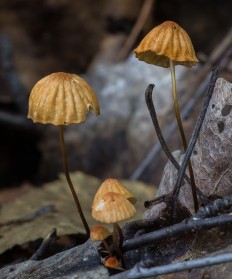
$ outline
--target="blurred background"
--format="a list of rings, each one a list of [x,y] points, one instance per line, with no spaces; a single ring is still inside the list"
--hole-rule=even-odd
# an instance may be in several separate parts
[[[197,55],[200,61],[199,65],[190,69],[180,66],[176,66],[177,85],[181,108],[186,112],[184,124],[189,139],[201,106],[208,75],[214,65],[220,65],[220,75],[232,83],[232,37],[231,33],[232,23],[231,15],[232,1],[200,0],[191,1],[175,0],[100,0],[96,1],[84,0],[73,1],[69,0],[0,0],[0,165],[0,188],[15,187],[28,183],[38,186],[45,182],[55,180],[59,173],[63,171],[57,127],[50,125],[34,124],[27,118],[28,100],[31,88],[41,78],[51,73],[60,71],[78,74],[87,80],[98,96],[101,107],[101,116],[88,115],[86,122],[80,125],[70,125],[65,128],[65,138],[71,172],[79,170],[103,179],[108,177],[136,179],[158,185],[161,177],[163,168],[167,160],[161,151],[144,100],[144,93],[149,83],[155,83],[154,101],[163,131],[167,137],[170,148],[174,150],[181,148],[181,142],[173,121],[170,76],[169,70],[147,64],[139,61],[134,57],[133,50],[147,33],[155,26],[167,20],[175,21],[186,30],[192,40]]]

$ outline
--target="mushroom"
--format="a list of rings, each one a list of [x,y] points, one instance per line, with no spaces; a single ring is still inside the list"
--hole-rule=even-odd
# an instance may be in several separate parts
[[[110,232],[109,231],[106,227],[98,225],[95,225],[92,229],[90,233],[90,239],[93,241],[102,241],[109,255],[112,256],[111,250],[110,249],[105,239],[109,237],[110,236]]]
[[[178,100],[176,89],[175,65],[182,65],[187,67],[191,67],[195,65],[199,62],[195,54],[194,48],[188,35],[178,24],[172,21],[167,21],[157,26],[148,33],[140,43],[138,47],[134,51],[137,58],[149,64],[153,64],[164,68],[170,67],[171,73],[172,87],[172,91],[174,103],[174,108],[177,121],[184,149],[186,152],[187,146],[187,142],[183,128],[179,109]],[[196,189],[193,172],[191,164],[191,161],[189,161],[189,169],[190,177],[195,209],[197,212],[198,206],[197,196],[196,193]]]
[[[118,260],[114,257],[108,257],[110,258],[106,259],[105,264],[106,267],[111,268],[116,268],[120,265],[119,264]]]
[[[136,211],[134,205],[130,202],[121,194],[112,192],[108,192],[100,197],[97,203],[95,203],[92,209],[92,214],[93,218],[100,222],[107,223],[113,223],[113,240],[114,248],[117,254],[122,260],[122,266],[125,267],[125,265],[120,247],[121,247],[123,239],[123,234],[118,222],[129,219],[135,215]]]
[[[68,167],[67,156],[64,141],[64,125],[68,125],[72,123],[80,123],[86,121],[86,115],[90,109],[97,115],[101,114],[98,100],[94,92],[85,80],[74,74],[59,72],[58,73],[54,73],[43,78],[35,84],[30,94],[29,101],[29,109],[28,118],[31,118],[35,122],[39,122],[45,124],[50,123],[59,127],[59,136],[62,154],[65,175],[77,207],[81,219],[88,236],[90,232],[89,227],[82,211],[80,203],[74,188],[69,174]]]
[[[104,180],[100,186],[94,198],[92,208],[94,207],[96,203],[98,203],[101,196],[109,192],[112,192],[120,194],[130,201],[133,204],[135,204],[137,200],[135,196],[120,182],[118,180],[111,178],[107,178],[109,179]]]

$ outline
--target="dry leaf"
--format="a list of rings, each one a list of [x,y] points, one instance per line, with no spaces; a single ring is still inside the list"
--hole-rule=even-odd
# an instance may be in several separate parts
[[[0,226],[0,253],[1,253],[17,244],[20,245],[26,242],[45,237],[54,227],[57,228],[58,235],[63,235],[81,233],[85,233],[68,186],[63,174],[59,180],[47,184],[40,188],[33,189],[30,192],[11,202],[3,204],[0,214],[1,220],[1,224],[14,220],[18,220],[30,216],[34,212],[49,205],[51,210],[41,216],[32,219],[26,222],[15,223],[5,226]],[[91,207],[94,196],[101,182],[98,178],[86,175],[80,172],[71,173],[71,178],[79,196],[81,204],[85,213],[87,221],[91,228],[96,222],[91,216]],[[154,187],[149,187],[145,184],[141,182],[123,180],[123,182],[128,189],[138,197],[138,201],[136,205],[137,213],[133,219],[141,219],[144,211],[143,202],[148,199],[154,196],[155,192]]]
[[[193,153],[191,157],[196,184],[202,192],[208,196],[213,194],[223,196],[232,193],[232,146],[231,142],[232,136],[232,115],[231,111],[232,107],[232,84],[221,78],[219,78],[216,83],[212,97]],[[170,193],[173,189],[175,185],[177,175],[177,171],[170,161],[169,161],[165,167],[160,185],[157,194],[159,196]],[[183,180],[179,196],[180,202],[188,208],[194,214],[194,206],[190,186]],[[145,216],[146,219],[158,217],[160,211],[166,206],[163,202],[146,211]],[[184,155],[179,150],[172,153],[179,164],[181,165]],[[185,173],[189,173],[187,169]]]
[[[201,190],[207,195],[211,195],[214,194],[222,196],[226,195],[232,192],[232,136],[232,115],[231,111],[232,107],[232,84],[221,78],[217,80],[212,98],[210,102],[204,122],[195,148],[193,152],[192,159],[196,183]]]

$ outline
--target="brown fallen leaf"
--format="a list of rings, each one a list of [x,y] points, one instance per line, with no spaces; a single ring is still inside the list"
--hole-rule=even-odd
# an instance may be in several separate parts
[[[208,196],[213,195],[223,196],[232,193],[232,147],[231,143],[232,135],[232,84],[221,78],[219,78],[216,83],[212,97],[194,150],[191,159],[193,167],[196,184],[200,190]],[[157,196],[161,196],[170,193],[174,188],[177,176],[177,171],[169,160],[164,169],[163,175],[157,192]],[[191,213],[194,213],[194,209],[192,195],[190,187],[185,181],[183,181],[179,196],[179,201],[189,209]],[[154,206],[145,213],[145,219],[158,217],[160,211],[166,206],[162,203]],[[178,150],[172,153],[178,163],[181,164],[185,155]],[[185,173],[189,173],[187,169]]]
[[[0,214],[0,254],[17,244],[20,245],[26,242],[35,240],[39,238],[43,238],[55,227],[59,236],[68,234],[85,233],[84,229],[76,210],[75,204],[72,197],[64,176],[62,174],[59,180],[49,183],[40,188],[33,189],[24,195],[10,202],[3,204]],[[80,200],[88,222],[91,228],[96,222],[91,216],[91,207],[94,196],[101,182],[98,178],[86,175],[80,172],[75,172],[70,175],[80,197]],[[133,219],[141,219],[144,211],[143,203],[145,199],[149,199],[155,195],[155,187],[149,187],[145,184],[141,182],[122,180],[126,187],[139,198],[136,205],[137,213]]]
[[[192,159],[196,183],[203,192],[207,195],[216,195],[223,196],[232,193],[232,147],[231,143],[232,135],[232,84],[221,78],[217,80],[212,98],[209,105],[207,112],[197,143],[193,152]]]

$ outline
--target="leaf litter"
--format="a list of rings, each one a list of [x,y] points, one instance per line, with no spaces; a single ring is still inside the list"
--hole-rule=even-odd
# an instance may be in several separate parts
[[[27,242],[36,240],[40,238],[44,238],[53,228],[56,228],[58,236],[76,234],[86,234],[79,217],[72,197],[70,191],[63,174],[61,174],[58,180],[44,185],[40,188],[35,188],[20,197],[13,200],[13,201],[2,204],[2,208],[0,212],[0,254],[16,245],[21,245]],[[71,178],[79,196],[81,204],[85,213],[87,221],[91,228],[96,222],[91,216],[91,209],[93,198],[102,180],[91,176],[86,175],[80,172],[71,173]],[[121,180],[125,185],[135,196],[140,197],[136,205],[137,212],[133,219],[142,219],[144,211],[143,201],[155,196],[156,191],[153,187],[149,187],[145,183],[137,181]]]

